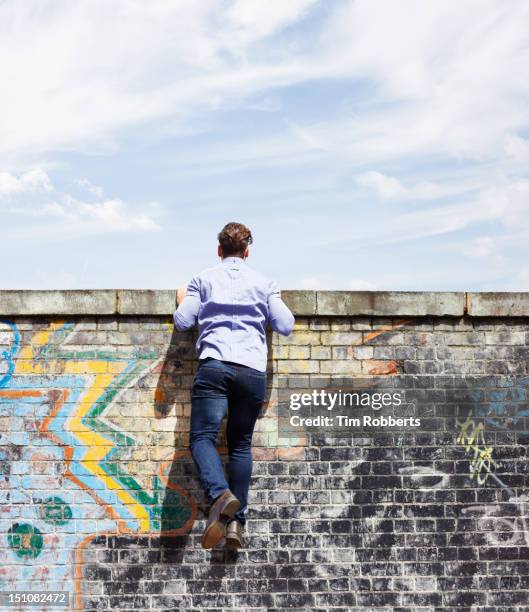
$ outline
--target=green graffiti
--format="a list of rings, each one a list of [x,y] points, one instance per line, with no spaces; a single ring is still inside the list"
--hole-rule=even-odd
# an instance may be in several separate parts
[[[58,497],[50,497],[43,501],[40,510],[42,519],[48,523],[55,525],[63,525],[69,522],[72,518],[72,511],[70,506],[65,501]]]
[[[22,558],[35,558],[41,553],[43,544],[43,537],[41,532],[38,528],[26,523],[16,523],[8,530],[8,542],[18,556]]]
[[[165,497],[162,504],[160,503],[152,506],[152,526],[154,530],[169,531],[179,530],[191,517],[191,510],[189,506],[189,502],[179,493],[169,488],[165,489]]]

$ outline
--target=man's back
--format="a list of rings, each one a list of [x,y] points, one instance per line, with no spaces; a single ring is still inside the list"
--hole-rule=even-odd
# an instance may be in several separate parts
[[[266,327],[269,322],[274,330],[286,336],[291,332],[294,322],[294,317],[282,300],[277,284],[247,265],[241,257],[231,256],[224,258],[219,264],[205,270],[193,278],[188,285],[185,298],[174,314],[175,325],[179,330],[187,329],[198,322],[199,334],[197,345],[197,353],[200,360],[209,357],[241,364],[262,371],[266,370],[267,353],[266,338]]]
[[[251,232],[244,224],[230,222],[219,232],[217,254],[222,259],[221,263],[204,271],[192,279],[186,288],[180,287],[177,293],[178,306],[173,316],[176,328],[182,330],[190,328],[198,321],[199,331],[197,350],[200,362],[193,381],[189,444],[192,456],[198,471],[201,484],[211,505],[202,539],[203,548],[211,549],[224,538],[226,546],[238,548],[243,546],[242,530],[246,523],[249,489],[252,472],[252,438],[256,421],[265,401],[268,375],[266,371],[267,359],[266,326],[269,322],[274,330],[287,336],[294,326],[294,317],[282,300],[277,285],[247,265],[245,261],[249,254],[248,246],[254,242]],[[228,450],[227,479],[216,445],[221,422],[227,414],[226,439]]]

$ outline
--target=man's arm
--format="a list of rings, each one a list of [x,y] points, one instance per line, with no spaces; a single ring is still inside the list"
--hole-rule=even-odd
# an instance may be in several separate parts
[[[276,283],[272,280],[271,285],[271,291],[268,298],[269,313],[270,323],[273,330],[282,335],[288,336],[292,331],[295,320],[293,314],[282,300],[280,290]]]
[[[177,298],[179,304],[173,315],[174,324],[177,330],[182,331],[186,330],[194,326],[197,320],[200,307],[200,290],[198,278],[194,276],[188,284],[183,299],[181,290],[178,291]]]

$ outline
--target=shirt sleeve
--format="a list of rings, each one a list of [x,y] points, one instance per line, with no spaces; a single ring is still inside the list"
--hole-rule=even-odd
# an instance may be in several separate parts
[[[200,298],[200,283],[198,277],[193,277],[186,287],[186,295],[178,307],[174,312],[173,317],[174,323],[177,330],[182,331],[189,329],[195,325],[199,313],[201,301]]]
[[[273,330],[282,335],[287,336],[292,332],[295,320],[293,314],[282,300],[280,290],[275,281],[271,281],[270,286],[270,291],[268,299],[269,315],[270,323]]]

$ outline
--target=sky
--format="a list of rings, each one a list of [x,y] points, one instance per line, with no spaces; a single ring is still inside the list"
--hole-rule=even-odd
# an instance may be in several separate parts
[[[0,142],[1,288],[175,288],[218,261],[215,236],[226,222],[239,221],[249,226],[255,239],[247,262],[288,289],[529,291],[529,3],[498,0],[376,0],[148,0],[0,0]]]

